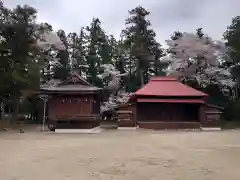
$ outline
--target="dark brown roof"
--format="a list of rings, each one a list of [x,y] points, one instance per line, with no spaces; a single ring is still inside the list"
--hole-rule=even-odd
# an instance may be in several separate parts
[[[55,86],[61,83],[62,81],[58,79],[51,79],[51,80],[45,83],[40,85],[40,89],[45,88],[51,86]]]
[[[74,73],[72,73],[70,77],[66,80],[64,81],[56,80],[52,80],[42,85],[41,84],[40,91],[42,91],[52,93],[57,92],[62,93],[66,93],[68,92],[73,93],[77,93],[86,92],[84,93],[91,92],[96,92],[101,90],[101,88],[96,87],[91,84],[85,80],[85,79],[78,75]]]
[[[50,86],[42,88],[41,89],[41,90],[52,91],[70,91],[74,92],[81,91],[94,91],[101,90],[101,88],[98,88],[93,86],[89,86],[76,84],[77,85],[66,85],[54,86]]]
[[[66,78],[68,79],[64,81],[59,84],[60,85],[65,85],[70,83],[79,84],[87,86],[93,86],[92,84],[86,81],[86,80],[76,73],[72,72],[69,78]],[[76,80],[76,82],[72,82],[74,81],[75,78]]]

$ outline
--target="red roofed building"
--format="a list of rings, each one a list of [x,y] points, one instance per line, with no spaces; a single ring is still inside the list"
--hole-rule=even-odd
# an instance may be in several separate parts
[[[205,101],[208,95],[203,93],[184,84],[180,82],[175,78],[171,77],[155,77],[150,80],[145,86],[137,91],[130,99],[131,102],[135,102],[135,110],[134,121],[140,128],[163,129],[173,129],[200,128],[204,124],[205,118],[205,114],[204,109],[205,105]]]
[[[170,77],[154,77],[156,78],[152,78],[144,87],[140,89],[135,93],[137,96],[141,96],[141,95],[145,96],[149,96],[168,97],[198,97],[206,97],[207,95],[186,85],[185,85],[180,82],[178,82],[176,78]]]

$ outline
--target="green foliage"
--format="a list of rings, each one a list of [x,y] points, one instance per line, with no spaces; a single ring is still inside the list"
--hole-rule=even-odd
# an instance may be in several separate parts
[[[229,97],[223,94],[223,93],[218,85],[214,84],[211,84],[209,85],[205,88],[201,88],[203,91],[204,92],[209,95],[209,97],[207,101],[207,103],[220,106],[221,107],[225,107],[228,102],[229,104]]]
[[[97,18],[96,20],[94,17],[90,26],[86,28],[89,34],[88,39],[89,43],[87,55],[87,63],[89,67],[87,71],[87,78],[89,82],[95,85],[99,85],[99,81],[97,77],[98,71],[99,73],[100,63],[100,59],[97,55],[97,51],[99,43],[100,37],[100,35],[102,31],[100,25],[101,23],[99,19]]]
[[[233,49],[232,53],[232,57],[235,61],[239,62],[240,52],[240,16],[233,17],[231,25],[228,26],[226,31],[223,36],[226,41],[227,39],[227,45],[231,47]]]
[[[108,37],[101,27],[101,23],[99,19],[97,18],[93,18],[93,19],[90,26],[86,28],[88,35],[87,39],[88,39],[87,55],[86,56],[88,68],[87,71],[87,77],[88,81],[97,86],[98,86],[102,87],[103,85],[101,81],[97,76],[100,72],[101,70],[101,64],[112,64],[112,47],[110,46],[110,42]],[[113,38],[112,41],[113,43]]]
[[[231,25],[228,26],[227,29],[223,35],[224,39],[228,42],[225,43],[231,48],[231,55],[230,53],[232,60],[233,58],[233,63],[227,65],[232,65],[235,67],[232,69],[232,73],[234,77],[234,78],[238,79],[239,83],[240,81],[240,73],[239,68],[240,68],[238,63],[240,62],[240,16],[233,17]]]
[[[224,112],[223,116],[226,121],[240,121],[240,101],[238,100],[234,101],[232,101],[227,104],[224,110]]]
[[[177,40],[180,36],[181,38],[183,34],[181,33],[183,32],[178,31],[176,31],[172,34],[174,35],[171,35],[171,39],[173,40]]]
[[[12,10],[5,8],[2,4],[0,11],[1,15],[0,24],[1,22],[0,35],[1,39],[0,44],[0,57],[1,55],[0,68],[1,79],[0,88],[0,95],[2,99],[12,99],[14,106],[13,108],[16,116],[18,112],[19,107],[20,97],[28,95],[26,92],[31,92],[28,90],[37,90],[39,86],[39,68],[36,62],[34,57],[37,51],[35,47],[34,28],[36,24],[36,15],[37,11],[33,8],[26,5],[22,6],[17,6]]]
[[[85,70],[81,68],[81,65],[85,65],[87,64],[86,59],[86,48],[87,38],[86,33],[82,27],[79,34],[75,33],[69,33],[68,37],[69,43],[69,49],[68,47],[70,61],[72,62],[72,67],[73,69],[78,71],[80,75],[81,73],[82,75],[82,70]]]
[[[5,78],[7,78],[2,82],[6,81],[5,80],[9,82],[10,86],[9,92],[14,94],[20,96],[22,91],[29,88],[36,82],[38,82],[38,80],[34,78],[36,75],[36,71],[32,71],[31,68],[34,68],[35,62],[32,56],[36,50],[33,45],[34,41],[34,33],[33,29],[35,24],[36,13],[37,13],[35,9],[25,5],[24,7],[18,6],[12,10],[6,10],[9,12],[5,15],[5,19],[11,19],[11,21],[9,22],[2,21],[1,33],[1,37],[3,37],[5,41],[1,41],[1,46],[3,51],[1,52],[2,60],[0,66]],[[4,14],[1,15],[4,16]]]
[[[92,84],[99,87],[103,87],[103,81],[96,76],[101,72],[101,64],[113,64],[120,73],[129,73],[129,77],[123,77],[122,83],[125,85],[128,92],[134,92],[146,83],[151,76],[165,76],[164,69],[169,65],[158,60],[167,53],[156,40],[156,34],[151,27],[151,22],[146,18],[151,14],[147,10],[140,6],[129,11],[129,18],[127,18],[125,24],[126,26],[121,35],[121,40],[117,40],[112,36],[107,34],[101,27],[101,21],[97,18],[93,18],[91,24],[85,28],[81,28],[79,33],[73,32],[66,35],[63,29],[57,33],[64,45],[66,50],[61,51],[52,49],[48,52],[41,52],[35,47],[36,41],[34,34],[34,27],[37,25],[36,20],[37,12],[34,8],[27,6],[17,6],[13,9],[6,8],[0,3],[0,67],[0,74],[1,78],[0,87],[0,99],[11,99],[15,101],[17,106],[21,97],[26,96],[26,92],[30,92],[38,89],[40,84],[40,79],[48,80],[52,77],[65,80],[71,70],[76,70]],[[240,58],[240,16],[233,18],[232,23],[224,34],[224,37],[227,41],[227,45],[233,49],[231,55],[235,62],[229,65],[234,65],[233,74],[235,78],[240,77],[238,62]],[[211,98],[209,101],[219,105],[224,105],[228,100],[217,87],[213,86],[205,88],[200,87],[194,82],[187,81],[186,83],[209,94]],[[229,104],[228,109],[233,110],[231,117],[227,115],[229,119],[238,119],[236,111],[238,111],[238,102],[234,102],[233,105]],[[175,31],[171,38],[176,39],[182,36],[181,32]],[[196,33],[200,38],[204,35],[201,28],[198,28]],[[55,65],[51,63],[53,57],[58,58],[60,63]],[[45,28],[51,31],[54,30],[50,24],[45,23]]]
[[[130,17],[126,21],[126,28],[122,31],[123,43],[125,46],[125,48],[128,48],[131,56],[130,60],[134,61],[136,68],[137,72],[136,81],[132,81],[131,83],[135,83],[136,89],[144,85],[144,83],[148,81],[149,74],[157,75],[161,73],[160,72],[162,67],[160,63],[157,63],[157,60],[162,56],[162,52],[161,45],[155,41],[156,33],[150,28],[151,24],[149,20],[145,18],[150,14],[147,10],[140,6],[139,6],[129,11]],[[151,63],[153,67],[151,70]],[[139,86],[138,82],[140,82],[140,86]]]
[[[196,33],[199,38],[202,38],[204,35],[202,28],[200,28],[196,29],[197,33]]]
[[[152,48],[151,51],[153,55],[154,58],[151,60],[152,66],[153,67],[149,70],[153,70],[150,72],[152,73],[156,76],[164,76],[166,75],[164,71],[163,70],[168,67],[168,63],[164,63],[160,61],[160,58],[164,56],[164,50],[162,49],[160,44],[156,42],[155,42],[153,46],[150,48]]]
[[[215,84],[211,84],[206,87],[202,87],[195,79],[186,79],[182,82],[185,84],[195,89],[202,91],[207,94],[208,94],[208,98],[206,102],[209,104],[216,105],[221,107],[225,107],[229,102],[229,97],[225,95],[224,95],[219,86]]]
[[[112,53],[111,55],[112,50],[110,44],[108,40],[108,37],[105,35],[104,35],[101,40],[99,47],[99,54],[101,58],[101,64],[112,64],[112,55],[111,57]]]
[[[65,47],[65,50],[60,50],[62,51],[57,52],[57,54],[56,58],[58,58],[60,63],[61,64],[57,64],[53,69],[54,74],[54,78],[55,78],[59,79],[64,80],[68,77],[69,73],[69,58],[68,47],[68,43],[66,35],[64,31],[63,30],[59,30],[57,34],[59,36]]]

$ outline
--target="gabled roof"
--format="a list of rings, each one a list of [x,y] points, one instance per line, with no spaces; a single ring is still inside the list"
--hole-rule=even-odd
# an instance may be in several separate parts
[[[70,76],[71,77],[66,78],[68,79],[58,84],[58,86],[66,85],[71,84],[79,84],[81,85],[94,87],[93,85],[86,81],[86,80],[76,73],[72,72]]]
[[[47,83],[43,85],[41,85],[40,89],[41,91],[56,92],[89,92],[98,91],[102,89],[94,86],[88,82],[83,78],[77,74],[72,72],[68,79],[64,81],[54,80],[52,80]]]
[[[52,86],[56,86],[62,82],[61,80],[57,79],[52,79],[50,80],[45,83],[40,85],[40,89]]]
[[[63,85],[59,86],[51,86],[43,88],[40,89],[44,91],[60,92],[84,92],[97,91],[102,89],[100,88],[99,88],[92,86],[76,85]]]
[[[150,96],[169,97],[203,97],[207,96],[207,94],[192,88],[178,81],[177,78],[171,77],[154,77],[142,88],[137,91],[136,91],[135,95],[138,96]]]

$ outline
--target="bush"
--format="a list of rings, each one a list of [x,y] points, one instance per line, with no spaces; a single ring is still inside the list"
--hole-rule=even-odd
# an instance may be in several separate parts
[[[225,121],[240,121],[240,101],[238,100],[234,101],[232,101],[227,104],[224,110],[223,117]]]

